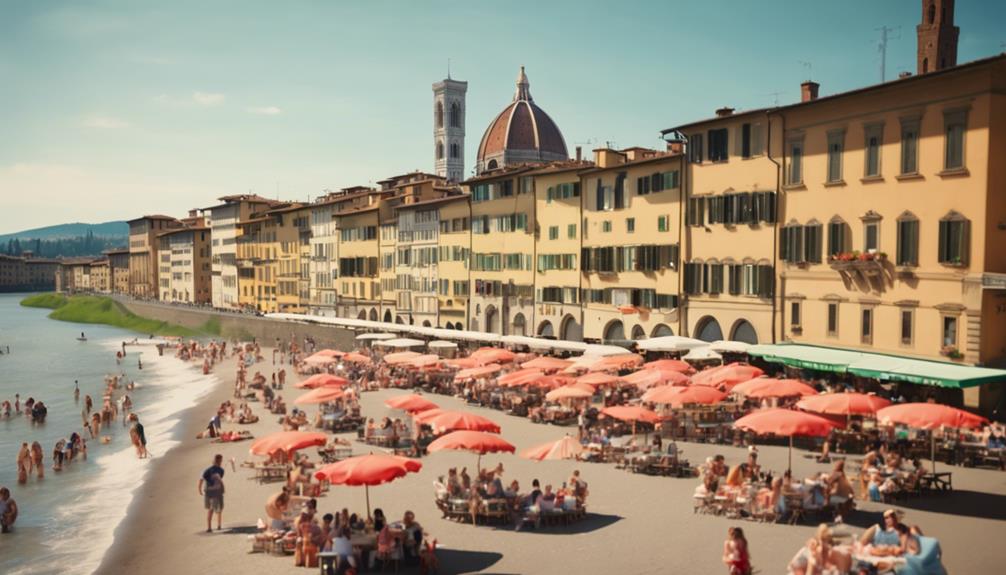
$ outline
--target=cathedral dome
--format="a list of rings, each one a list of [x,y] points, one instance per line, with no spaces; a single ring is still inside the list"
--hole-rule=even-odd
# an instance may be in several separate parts
[[[562,134],[553,120],[539,107],[534,103],[529,91],[529,82],[522,66],[517,79],[513,102],[501,111],[486,130],[479,146],[477,168],[479,173],[508,165],[526,163],[544,163],[568,159],[567,149]]]

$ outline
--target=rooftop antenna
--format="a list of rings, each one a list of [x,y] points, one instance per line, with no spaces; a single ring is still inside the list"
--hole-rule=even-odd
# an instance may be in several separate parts
[[[449,57],[447,60],[447,79],[451,79],[451,74],[450,67],[451,61]]]
[[[886,59],[888,40],[893,39],[900,39],[900,27],[893,27],[884,26],[875,29],[881,32],[881,38],[878,46],[878,50],[880,53],[880,67],[881,83],[886,82]],[[888,32],[898,31],[899,35],[896,37],[889,37]]]
[[[797,62],[802,65],[806,71],[806,81],[812,81],[812,63],[809,61],[801,61],[803,60]]]

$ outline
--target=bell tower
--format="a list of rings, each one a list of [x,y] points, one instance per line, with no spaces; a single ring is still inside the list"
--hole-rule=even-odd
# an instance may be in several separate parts
[[[917,27],[918,42],[917,51],[918,66],[917,73],[922,74],[956,66],[959,29],[954,23],[954,0],[922,0],[922,21]]]
[[[448,75],[447,79],[433,84],[434,102],[434,139],[435,173],[453,182],[459,182],[465,178],[464,146],[465,132],[465,101],[468,82],[454,80]]]

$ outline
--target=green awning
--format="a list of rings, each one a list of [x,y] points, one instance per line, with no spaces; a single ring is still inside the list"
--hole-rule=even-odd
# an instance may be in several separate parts
[[[930,360],[915,359],[889,355],[798,344],[754,345],[748,351],[749,355],[760,357],[769,362],[780,363],[792,367],[837,373],[850,373],[858,376],[872,378],[884,381],[898,381],[952,388],[963,388],[998,382],[1006,383],[1006,370],[991,369]]]

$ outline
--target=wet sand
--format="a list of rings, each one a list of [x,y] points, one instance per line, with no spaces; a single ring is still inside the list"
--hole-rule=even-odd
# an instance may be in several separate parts
[[[372,503],[394,521],[408,509],[440,545],[441,573],[725,573],[720,557],[727,527],[740,524],[747,534],[756,570],[764,574],[784,573],[787,562],[813,533],[814,527],[739,521],[693,513],[692,493],[699,480],[650,477],[616,469],[610,464],[590,464],[566,461],[534,463],[509,454],[483,457],[484,467],[504,462],[506,483],[515,478],[527,489],[534,478],[558,486],[577,468],[589,485],[588,520],[563,528],[516,532],[510,529],[465,525],[441,519],[433,501],[433,481],[450,467],[476,466],[475,454],[443,452],[424,458],[422,472],[370,490]],[[264,513],[264,502],[281,484],[257,484],[246,467],[231,471],[229,460],[250,461],[249,442],[218,444],[193,438],[204,427],[220,403],[231,398],[235,365],[232,359],[215,368],[222,382],[180,424],[184,443],[153,461],[155,467],[116,534],[116,540],[99,573],[307,573],[293,565],[293,559],[250,553],[249,536]],[[1006,534],[1006,472],[939,465],[940,470],[954,471],[954,494],[911,499],[895,506],[905,511],[905,523],[918,525],[941,541],[945,565],[951,573],[996,573],[1001,562],[1000,544]],[[456,399],[433,395],[428,398],[444,407],[469,409],[500,423],[503,436],[520,450],[564,435],[576,429],[536,424],[492,410],[466,407]],[[206,533],[202,498],[197,493],[197,480],[216,452],[225,455],[226,495],[223,532]],[[345,508],[364,514],[364,489],[335,486],[318,501],[321,514]],[[731,465],[742,460],[746,451],[734,447],[682,443],[683,456],[694,463],[716,453],[723,453]],[[364,416],[402,415],[385,407],[384,400],[403,391],[384,390],[362,394],[361,405]],[[878,521],[884,505],[859,502],[859,509],[844,520],[857,532]],[[278,419],[253,402],[259,422],[250,426],[224,425],[224,429],[249,429],[257,438],[280,429]],[[786,468],[786,448],[761,446],[760,459],[764,469],[780,473]],[[794,473],[798,478],[824,468],[802,451],[794,452]],[[288,366],[288,386],[282,393],[288,404],[302,392],[291,387],[298,379]],[[251,368],[269,376],[271,352],[263,350],[266,361]],[[377,449],[353,441],[355,455]]]

